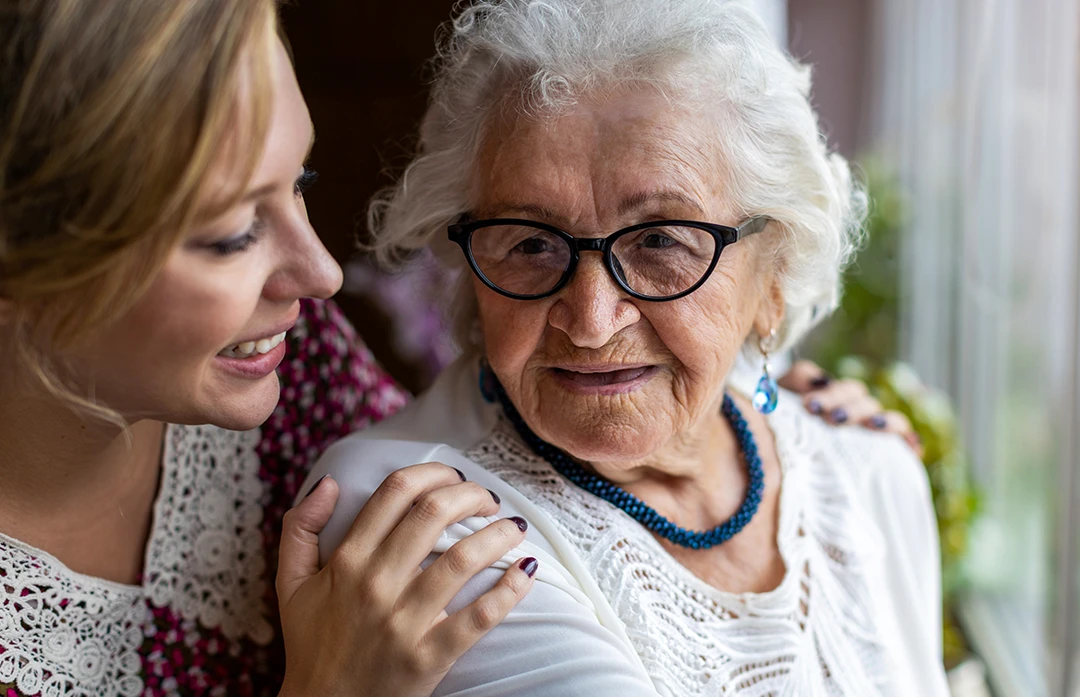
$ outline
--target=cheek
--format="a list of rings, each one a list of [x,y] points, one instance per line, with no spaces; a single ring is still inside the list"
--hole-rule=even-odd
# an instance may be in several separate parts
[[[178,265],[168,265],[146,294],[110,334],[104,354],[107,359],[133,371],[151,371],[159,376],[153,381],[180,380],[203,371],[215,354],[231,342],[242,338],[240,334],[250,319],[258,302],[260,290],[245,277],[246,273],[195,273]]]
[[[143,326],[153,326],[156,343],[164,344],[161,348],[180,359],[196,361],[210,353],[215,354],[229,342],[241,338],[238,334],[253,314],[260,295],[243,283],[229,283],[227,277],[195,279],[179,274],[166,279],[140,304],[138,315]]]
[[[714,277],[717,283],[710,282],[693,294],[679,301],[647,308],[649,319],[660,340],[678,361],[682,379],[687,383],[686,387],[710,385],[718,385],[730,368],[753,321],[754,308],[730,277]]]
[[[504,378],[522,369],[539,344],[547,324],[547,303],[543,301],[520,301],[504,297],[479,284],[481,287],[475,289],[477,295],[480,323],[484,338],[485,353],[490,363]]]

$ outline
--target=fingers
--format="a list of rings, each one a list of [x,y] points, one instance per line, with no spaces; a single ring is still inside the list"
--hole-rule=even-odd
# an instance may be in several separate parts
[[[921,440],[908,418],[902,413],[895,411],[886,411],[867,420],[864,425],[870,428],[888,433],[892,433],[901,436],[918,457],[922,459],[924,452]]]
[[[350,529],[335,554],[355,559],[365,559],[386,540],[420,498],[433,490],[462,483],[464,476],[457,470],[440,463],[423,463],[400,469],[392,473],[382,482],[357,515]]]
[[[417,622],[428,622],[449,604],[453,598],[473,576],[491,565],[524,541],[527,525],[523,519],[514,517],[496,521],[483,529],[457,542],[411,582],[402,597],[402,604],[418,617]]]
[[[499,505],[493,493],[475,483],[459,481],[456,485],[443,487],[426,492],[419,498],[392,533],[371,557],[372,564],[385,564],[390,578],[402,585],[409,580],[414,568],[427,557],[443,532],[449,526],[471,516],[490,516],[498,513]]]
[[[825,387],[830,381],[828,374],[814,362],[805,359],[796,361],[788,372],[778,380],[778,385],[783,388],[799,394],[805,394],[811,391]]]
[[[858,424],[870,429],[900,435],[921,459],[924,453],[921,441],[907,417],[900,412],[883,410],[881,403],[870,395],[865,384],[860,380],[831,380],[823,387],[810,390],[804,394],[804,404],[811,413],[818,415],[835,425]],[[797,379],[804,377],[808,368],[803,366]],[[814,364],[801,360],[796,366],[803,363]]]
[[[805,407],[812,413],[818,415],[835,424],[856,423],[881,411],[880,405],[870,397],[866,386],[862,381],[845,379],[843,380],[833,380],[825,387],[807,392],[803,398]]]
[[[538,565],[536,559],[529,557],[519,560],[509,568],[497,584],[474,602],[450,616],[433,628],[428,637],[440,654],[455,660],[467,651],[489,631],[500,623],[527,593],[532,588]]]
[[[331,517],[339,495],[337,483],[331,478],[323,477],[297,506],[286,513],[283,519],[283,528],[280,546],[280,556],[276,581],[278,595],[286,603],[304,582],[319,572],[319,556],[318,535]]]

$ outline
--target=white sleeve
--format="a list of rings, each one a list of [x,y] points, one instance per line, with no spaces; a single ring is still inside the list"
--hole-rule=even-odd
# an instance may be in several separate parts
[[[350,435],[330,448],[316,465],[301,491],[305,492],[319,477],[330,473],[342,490],[335,512],[320,536],[320,555],[324,563],[348,531],[356,514],[389,472],[417,462],[438,461],[459,468],[470,479],[498,493],[502,500],[499,517],[522,515],[530,524],[526,542],[466,584],[447,609],[451,613],[471,603],[496,583],[510,564],[527,555],[540,560],[535,585],[509,616],[458,661],[433,694],[439,697],[507,697],[592,696],[653,697],[663,694],[654,687],[612,610],[590,579],[584,579],[565,542],[556,535],[546,517],[516,490],[448,447],[403,441],[372,440]],[[446,529],[425,566],[457,541],[496,519],[470,518]]]
[[[877,434],[860,434],[860,439],[872,435],[877,463],[867,465],[875,470],[865,479],[864,493],[870,510],[882,533],[886,555],[883,579],[888,596],[893,603],[897,637],[893,658],[901,665],[901,673],[912,682],[912,693],[932,697],[948,697],[948,691],[942,660],[942,600],[939,537],[927,474],[924,465],[899,438]]]
[[[553,585],[538,582],[503,622],[485,636],[457,662],[433,693],[433,697],[577,697],[596,697],[602,695],[618,695],[622,697],[656,697],[659,693],[626,658],[613,635],[597,621],[595,614]],[[473,579],[449,606],[448,612],[457,611],[494,585],[504,572],[489,568]]]

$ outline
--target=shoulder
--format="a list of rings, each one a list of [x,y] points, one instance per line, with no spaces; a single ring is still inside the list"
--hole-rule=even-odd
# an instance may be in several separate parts
[[[876,498],[885,493],[896,503],[922,511],[932,510],[930,488],[925,466],[907,444],[898,436],[854,426],[833,426],[803,410],[796,397],[792,396],[788,401],[792,403],[769,424],[783,432],[777,434],[781,439],[788,440],[803,453],[835,470],[851,483],[861,499]]]

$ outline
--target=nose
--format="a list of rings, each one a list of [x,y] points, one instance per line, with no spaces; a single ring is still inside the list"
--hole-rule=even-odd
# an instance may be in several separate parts
[[[285,236],[289,243],[281,246],[278,266],[268,280],[264,289],[264,295],[273,300],[283,302],[292,302],[301,298],[327,299],[337,293],[343,282],[343,273],[340,266],[328,251],[304,216],[303,221],[297,220]]]
[[[565,333],[575,346],[592,349],[602,348],[616,333],[640,320],[640,313],[633,300],[622,291],[609,274],[599,254],[584,254],[569,284],[556,295],[556,301],[549,310],[548,322],[551,326]]]

